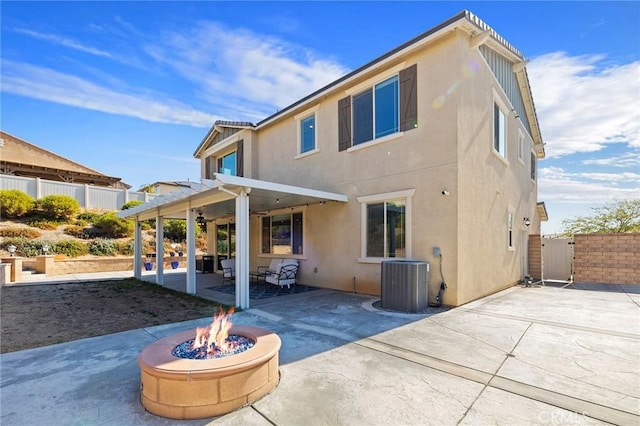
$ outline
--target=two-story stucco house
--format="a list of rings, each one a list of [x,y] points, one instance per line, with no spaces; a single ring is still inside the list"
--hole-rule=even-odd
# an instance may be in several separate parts
[[[537,203],[537,161],[545,156],[523,55],[473,14],[466,10],[258,123],[223,121],[215,123],[194,153],[201,161],[202,183],[122,213],[139,221],[153,217],[186,217],[192,235],[196,215],[206,218],[210,252],[221,258],[236,257],[236,298],[238,306],[248,306],[248,274],[274,257],[299,259],[298,283],[369,294],[381,294],[381,261],[393,258],[423,260],[430,262],[430,295],[434,295],[445,278],[448,286],[443,302],[447,305],[459,305],[516,284],[527,272],[527,235],[539,233],[541,219],[546,217],[543,203]],[[195,292],[194,249],[191,253],[186,290]],[[186,242],[193,247],[193,235]]]

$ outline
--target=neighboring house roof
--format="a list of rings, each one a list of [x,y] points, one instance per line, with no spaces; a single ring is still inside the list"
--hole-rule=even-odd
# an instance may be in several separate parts
[[[217,121],[203,139],[194,153],[194,157],[198,158],[217,133],[222,133],[221,127],[232,127],[239,130],[246,129],[253,129],[257,130],[289,115],[289,113],[317,100],[332,91],[338,90],[342,86],[351,83],[362,75],[371,72],[380,67],[388,64],[398,56],[406,54],[441,36],[446,34],[455,29],[461,29],[470,33],[473,37],[472,42],[477,46],[485,44],[497,50],[514,63],[513,70],[517,78],[538,158],[544,158],[544,148],[526,69],[527,62],[521,52],[509,43],[494,30],[471,12],[464,10],[458,14],[390,51],[338,79],[255,124],[247,122]]]
[[[158,181],[151,184],[146,184],[141,186],[139,190],[142,191],[147,188],[151,187],[155,188],[157,193],[165,193],[169,191],[162,190],[162,188],[169,187],[176,190],[182,188],[191,188],[191,181]]]
[[[0,131],[0,174],[8,174],[17,176],[36,177],[56,181],[93,184],[99,186],[122,187],[129,189],[130,185],[125,184],[120,178],[105,175],[95,170],[61,156],[23,140],[3,131]]]

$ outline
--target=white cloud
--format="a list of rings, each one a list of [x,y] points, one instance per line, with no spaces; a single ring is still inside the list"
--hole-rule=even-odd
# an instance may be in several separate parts
[[[248,30],[227,28],[221,24],[213,22],[201,22],[186,33],[166,33],[163,38],[152,45],[147,46],[147,50],[154,58],[171,66],[186,78],[202,86],[204,90],[203,94],[206,98],[239,104],[248,103],[253,106],[253,118],[275,112],[275,108],[282,108],[333,81],[347,72],[345,67],[331,60],[318,58],[310,51],[277,38],[254,33]],[[231,119],[242,119],[246,117],[227,117]]]
[[[219,117],[196,110],[179,101],[167,98],[163,95],[152,96],[148,94],[132,94],[115,91],[78,77],[53,70],[24,63],[3,60],[2,91],[32,98],[109,113],[134,117],[153,122],[158,122],[189,125],[196,127],[209,127]]]
[[[69,38],[63,37],[53,34],[47,34],[27,29],[13,29],[14,32],[34,38],[40,39],[72,49],[98,56],[113,58],[113,56],[108,52],[103,50],[88,46]]]
[[[640,152],[628,152],[621,155],[607,158],[603,158],[586,160],[582,161],[582,164],[587,165],[605,166],[609,166],[619,168],[623,168],[636,167],[640,166]]]
[[[609,173],[573,173],[559,167],[547,167],[539,169],[539,200],[550,200],[581,203],[603,203],[618,200],[636,198],[640,197],[640,173],[623,173],[619,174]]]
[[[594,152],[611,143],[625,143],[632,147],[640,147],[640,62],[602,67],[604,56],[598,55],[569,56],[562,52],[553,52],[533,59],[527,67],[543,137],[547,144],[546,148],[547,158],[553,158],[579,152]]]

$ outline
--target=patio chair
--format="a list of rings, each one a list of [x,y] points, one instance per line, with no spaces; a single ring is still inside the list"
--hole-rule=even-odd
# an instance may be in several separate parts
[[[286,285],[288,289],[292,284],[295,285],[296,283],[296,277],[298,270],[298,265],[296,260],[287,263],[283,262],[279,264],[277,269],[275,273],[268,273],[265,278],[265,281],[270,284],[276,285],[280,287],[284,287]]]
[[[227,282],[231,283],[235,283],[235,259],[225,259],[221,260],[221,264],[223,272],[223,284]]]
[[[267,275],[271,274],[276,273],[278,266],[284,259],[273,258],[268,266],[258,266],[257,269],[256,275],[258,279],[264,281]]]

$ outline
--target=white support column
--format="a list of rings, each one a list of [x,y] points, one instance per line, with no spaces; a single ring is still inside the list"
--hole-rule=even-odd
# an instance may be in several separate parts
[[[142,274],[141,270],[142,268],[142,247],[141,228],[141,224],[136,216],[134,223],[134,263],[133,261],[134,269],[134,277],[141,280]]]
[[[186,249],[187,259],[187,270],[186,291],[190,294],[196,294],[196,274],[195,251],[195,225],[196,227],[195,218],[195,209],[187,209],[186,214],[186,241],[187,245]]]
[[[236,306],[242,309],[249,309],[249,196],[250,188],[242,188],[236,199],[236,274],[235,278],[236,286]]]
[[[163,217],[159,215],[156,218],[156,284],[163,285],[164,272],[163,270],[164,248],[163,244],[164,240],[163,231]]]

